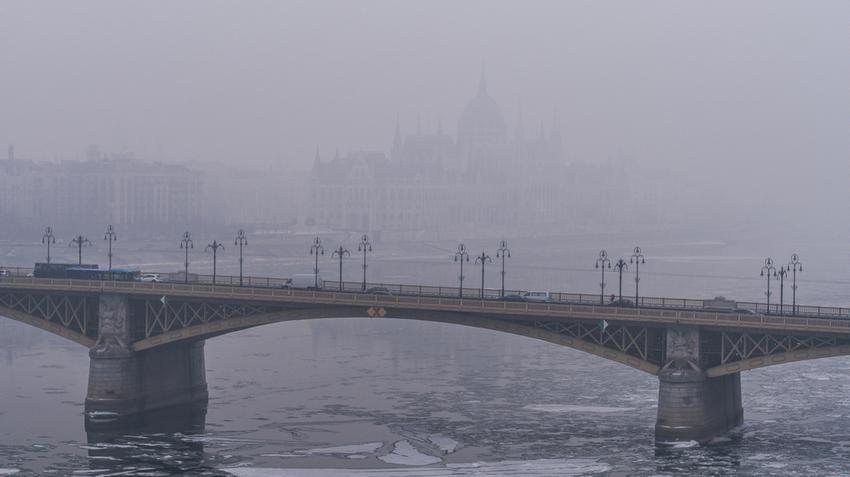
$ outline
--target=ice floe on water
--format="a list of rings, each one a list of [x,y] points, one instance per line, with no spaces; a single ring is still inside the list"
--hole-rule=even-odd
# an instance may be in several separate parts
[[[592,406],[565,405],[549,404],[535,404],[533,405],[528,405],[523,407],[523,409],[543,412],[564,413],[608,413],[627,412],[635,410],[635,408],[627,407],[614,407]]]
[[[436,435],[430,435],[428,438],[430,442],[438,447],[446,454],[452,453],[458,448],[459,442],[447,436],[440,435],[434,434]]]
[[[316,448],[303,451],[299,451],[299,453],[310,454],[355,454],[370,453],[375,451],[383,446],[383,442],[372,442],[368,443],[358,444],[340,446],[323,448]]]
[[[518,476],[539,477],[573,477],[603,474],[612,470],[609,465],[593,459],[540,459],[523,461],[483,462],[460,464],[450,464],[442,466],[399,468],[377,469],[298,469],[240,467],[221,469],[237,477],[367,477],[371,476],[426,477],[441,477],[445,476],[460,477],[472,476],[479,477],[514,477]]]
[[[387,463],[394,464],[417,466],[422,466],[442,462],[440,458],[424,454],[420,452],[407,440],[402,440],[395,443],[393,451],[389,454],[377,458]]]
[[[20,470],[19,469],[9,468],[0,468],[0,476],[4,476],[16,474],[20,472]]]
[[[802,373],[801,377],[812,380],[821,381],[830,381],[831,379],[830,375],[819,373]]]
[[[690,440],[688,441],[678,441],[664,442],[660,441],[656,443],[669,448],[676,449],[682,449],[698,447],[700,445],[698,441]]]

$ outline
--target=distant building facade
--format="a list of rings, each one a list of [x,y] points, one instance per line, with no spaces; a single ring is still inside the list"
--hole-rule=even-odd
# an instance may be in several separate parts
[[[136,160],[131,156],[95,157],[91,157],[85,161],[65,161],[58,163],[43,163],[11,158],[0,160],[0,215],[9,223],[27,224],[32,223],[51,224],[56,227],[73,226],[76,230],[93,226],[102,227],[107,223],[143,229],[171,225],[185,226],[201,222],[203,218],[204,183],[202,174],[184,167]]]
[[[484,234],[520,233],[523,228],[540,232],[563,230],[565,226],[589,227],[594,223],[615,221],[619,211],[629,208],[630,195],[624,177],[611,166],[590,166],[567,161],[557,116],[553,120],[547,136],[542,127],[537,137],[526,137],[521,114],[511,134],[501,109],[488,92],[486,81],[482,74],[476,95],[468,103],[459,120],[455,138],[445,133],[440,126],[434,133],[417,132],[404,137],[398,124],[389,152],[361,151],[323,161],[317,150],[311,175],[308,224],[338,230],[378,232],[391,235],[410,236],[425,233],[430,236],[472,236]]]

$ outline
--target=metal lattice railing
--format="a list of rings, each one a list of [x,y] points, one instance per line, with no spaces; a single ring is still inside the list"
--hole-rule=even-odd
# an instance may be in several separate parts
[[[499,289],[489,288],[484,289],[464,287],[462,291],[457,287],[451,286],[412,285],[377,282],[367,282],[366,289],[383,289],[391,295],[453,298],[498,300],[502,297]],[[736,309],[729,312],[850,320],[850,308],[841,307],[806,305],[797,305],[795,314],[792,305],[772,304],[768,307],[765,303],[749,302],[736,302]],[[647,296],[638,298],[637,308],[646,308],[699,311],[704,309],[705,300],[697,299]],[[551,292],[549,302],[585,305],[597,305],[635,307],[631,300],[623,304],[611,303],[610,297],[602,297],[597,293],[581,293]],[[242,287],[279,289],[288,287],[291,283],[289,278],[244,276]],[[364,284],[360,281],[337,281],[323,280],[320,286],[321,290],[351,293],[362,293]],[[17,267],[0,267],[0,282],[5,277],[30,277],[33,269]],[[239,287],[239,277],[232,275],[216,275],[215,286],[230,287]],[[190,274],[188,284],[213,286],[213,275]],[[159,273],[160,281],[166,283],[186,283],[186,277],[181,273]],[[526,294],[528,290],[505,290],[504,296],[510,297]]]

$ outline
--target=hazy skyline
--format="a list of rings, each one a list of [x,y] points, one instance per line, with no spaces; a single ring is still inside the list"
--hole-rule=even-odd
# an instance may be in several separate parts
[[[317,144],[325,157],[351,150],[388,150],[398,116],[404,133],[433,130],[440,120],[446,132],[454,136],[460,111],[475,93],[482,64],[486,69],[490,93],[499,103],[512,131],[521,102],[526,135],[537,136],[542,122],[548,132],[557,107],[567,160],[594,162],[623,159],[689,174],[683,180],[729,181],[732,190],[753,183],[746,201],[798,207],[801,201],[786,196],[801,188],[821,208],[846,200],[850,63],[845,60],[850,41],[846,34],[849,3],[829,0],[812,4],[789,1],[717,2],[508,2],[504,1],[366,2],[48,2],[6,1],[0,7],[4,23],[0,36],[0,144],[16,144],[19,157],[48,160],[81,158],[88,144],[97,143],[106,151],[132,151],[149,160],[218,162],[309,169]]]

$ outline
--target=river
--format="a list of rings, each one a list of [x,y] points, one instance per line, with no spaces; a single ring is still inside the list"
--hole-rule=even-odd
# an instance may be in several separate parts
[[[73,343],[10,320],[0,320],[0,475],[52,475],[379,476],[732,475],[845,475],[850,467],[850,379],[846,358],[807,361],[746,372],[742,376],[745,423],[741,428],[704,446],[657,447],[653,442],[658,380],[621,365],[552,344],[491,331],[434,323],[355,317],[274,324],[208,340],[206,358],[210,397],[208,409],[183,409],[162,416],[146,428],[114,433],[86,433],[82,422],[88,365],[87,351]],[[761,238],[646,236],[640,241],[648,259],[641,269],[641,286],[646,294],[703,298],[721,295],[742,300],[763,299],[765,282],[758,274],[766,251],[782,264],[796,251],[807,266],[800,278],[800,302],[847,306],[848,275],[841,265],[848,258],[839,241],[780,241],[763,250]],[[592,292],[598,290],[599,272],[593,268],[596,252],[605,243],[612,257],[628,256],[634,244],[625,236],[523,238],[512,242],[512,256],[508,263],[508,287]],[[451,256],[454,243],[376,244],[368,272],[389,282],[453,284],[458,272]],[[310,271],[309,242],[289,237],[287,246],[277,247],[278,238],[258,239],[246,250],[246,271],[261,276]],[[170,272],[183,260],[174,244],[129,244],[115,254],[125,263]],[[0,245],[7,265],[28,264],[41,250],[33,245]],[[237,263],[230,249],[219,264],[224,273],[233,273]],[[358,279],[357,254],[346,263],[346,279]],[[488,286],[498,286],[498,267],[487,265]],[[198,269],[210,266],[209,257],[198,252],[191,258]],[[335,263],[322,256],[325,279],[334,278]],[[478,285],[480,269],[464,270],[474,287]],[[356,237],[337,237],[347,247],[356,251]],[[616,275],[608,274],[606,292],[616,292]],[[473,253],[494,241],[469,242]],[[633,291],[631,270],[624,283]]]

